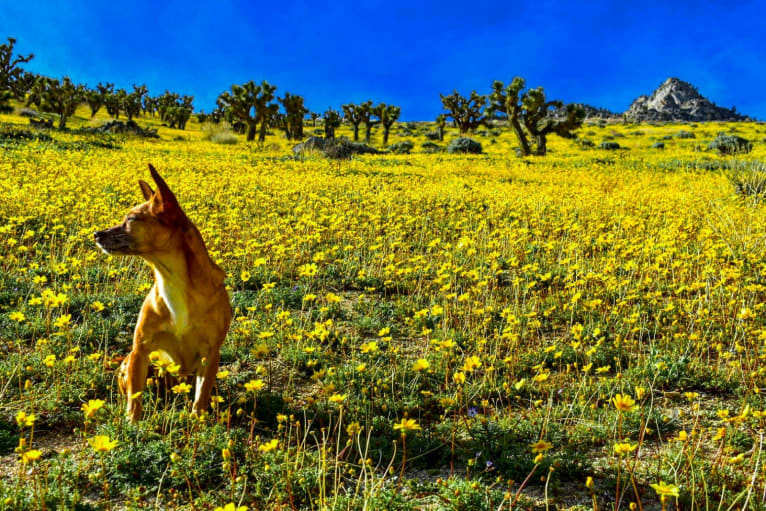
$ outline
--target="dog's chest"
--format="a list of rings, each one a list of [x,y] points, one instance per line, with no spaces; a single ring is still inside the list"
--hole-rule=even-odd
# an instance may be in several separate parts
[[[190,317],[186,297],[182,289],[161,277],[157,279],[157,289],[165,304],[170,314],[170,321],[174,334],[179,337],[190,329]]]

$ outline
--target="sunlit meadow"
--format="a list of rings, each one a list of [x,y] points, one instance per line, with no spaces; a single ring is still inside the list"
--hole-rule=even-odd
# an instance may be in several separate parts
[[[740,197],[721,169],[730,161],[704,149],[719,131],[735,131],[755,144],[747,159],[766,159],[766,126],[754,123],[685,125],[585,124],[577,141],[552,138],[548,157],[517,159],[511,132],[492,128],[472,135],[485,147],[482,155],[454,155],[422,149],[428,125],[399,123],[390,141],[412,140],[413,154],[370,155],[346,161],[290,157],[290,143],[276,132],[263,143],[222,145],[204,139],[200,124],[192,121],[185,131],[159,128],[160,140],[51,132],[52,140],[0,140],[0,509],[387,509],[519,510],[524,509],[765,509],[764,445],[766,226],[763,206],[752,197]],[[147,179],[150,162],[163,174],[226,274],[236,318],[223,348],[213,407],[206,417],[190,415],[190,384],[172,377],[178,369],[158,358],[144,394],[145,419],[134,425],[126,421],[114,374],[128,350],[141,303],[153,280],[141,259],[106,257],[92,242],[93,231],[114,225],[141,197],[137,179]],[[0,120],[27,129],[26,119],[6,114]],[[85,110],[69,122],[73,128],[89,124]],[[622,150],[598,149],[603,140],[617,140]],[[683,128],[696,138],[674,137]]]

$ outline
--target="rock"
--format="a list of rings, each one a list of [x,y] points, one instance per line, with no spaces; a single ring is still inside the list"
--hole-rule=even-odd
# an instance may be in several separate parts
[[[136,122],[131,120],[126,122],[116,120],[112,120],[98,127],[86,129],[89,131],[95,133],[128,134],[149,138],[160,138],[156,130],[149,128],[141,128]]]
[[[611,111],[607,109],[581,103],[574,103],[574,106],[583,109],[586,119],[613,119],[620,118],[621,114]],[[560,108],[552,109],[549,114],[549,116],[555,119],[562,119],[567,117],[567,105],[565,105]]]
[[[463,153],[480,154],[482,151],[481,143],[472,139],[465,137],[461,137],[451,141],[447,148],[447,152],[452,154],[459,153]]]
[[[300,156],[308,152],[316,151],[320,152],[325,156],[332,159],[348,159],[357,154],[380,154],[380,151],[361,143],[351,141],[345,138],[336,138],[328,139],[315,136],[311,136],[305,141],[294,146],[292,150],[296,156]]]
[[[635,121],[670,121],[677,122],[682,121],[693,122],[716,121],[747,121],[751,119],[733,110],[717,106],[700,94],[696,87],[677,78],[671,77],[664,82],[649,96],[641,95],[633,102],[625,113],[628,119]]]

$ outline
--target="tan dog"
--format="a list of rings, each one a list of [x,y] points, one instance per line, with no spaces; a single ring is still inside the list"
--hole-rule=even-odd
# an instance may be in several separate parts
[[[120,367],[119,384],[121,392],[127,396],[127,414],[134,421],[140,419],[142,410],[140,394],[144,389],[149,369],[149,353],[159,351],[181,367],[179,375],[196,375],[194,411],[200,414],[208,409],[219,362],[220,348],[227,334],[232,316],[230,301],[224,286],[225,273],[211,259],[199,232],[180,207],[173,193],[151,164],[149,168],[157,187],[156,194],[146,182],[139,180],[139,185],[146,201],[130,210],[121,224],[94,234],[95,241],[105,253],[119,255],[136,255],[144,259],[154,270],[155,282],[143,304],[135,330],[132,350]]]

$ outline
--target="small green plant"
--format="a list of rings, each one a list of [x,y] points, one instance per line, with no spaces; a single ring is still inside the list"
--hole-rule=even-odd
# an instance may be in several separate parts
[[[469,138],[461,137],[452,141],[447,148],[447,152],[452,154],[459,153],[463,153],[480,154],[482,151],[482,147],[479,142]]]
[[[734,187],[737,194],[746,197],[752,197],[760,201],[766,194],[766,164],[758,160],[750,161],[740,161],[734,160],[723,169],[723,173],[729,181]]]
[[[612,150],[617,150],[621,148],[620,144],[614,141],[605,141],[601,143],[600,143],[598,147],[599,149]]]
[[[750,152],[752,148],[752,143],[748,140],[740,136],[719,132],[717,136],[708,146],[708,150],[717,150],[722,155],[726,155],[745,154]]]

